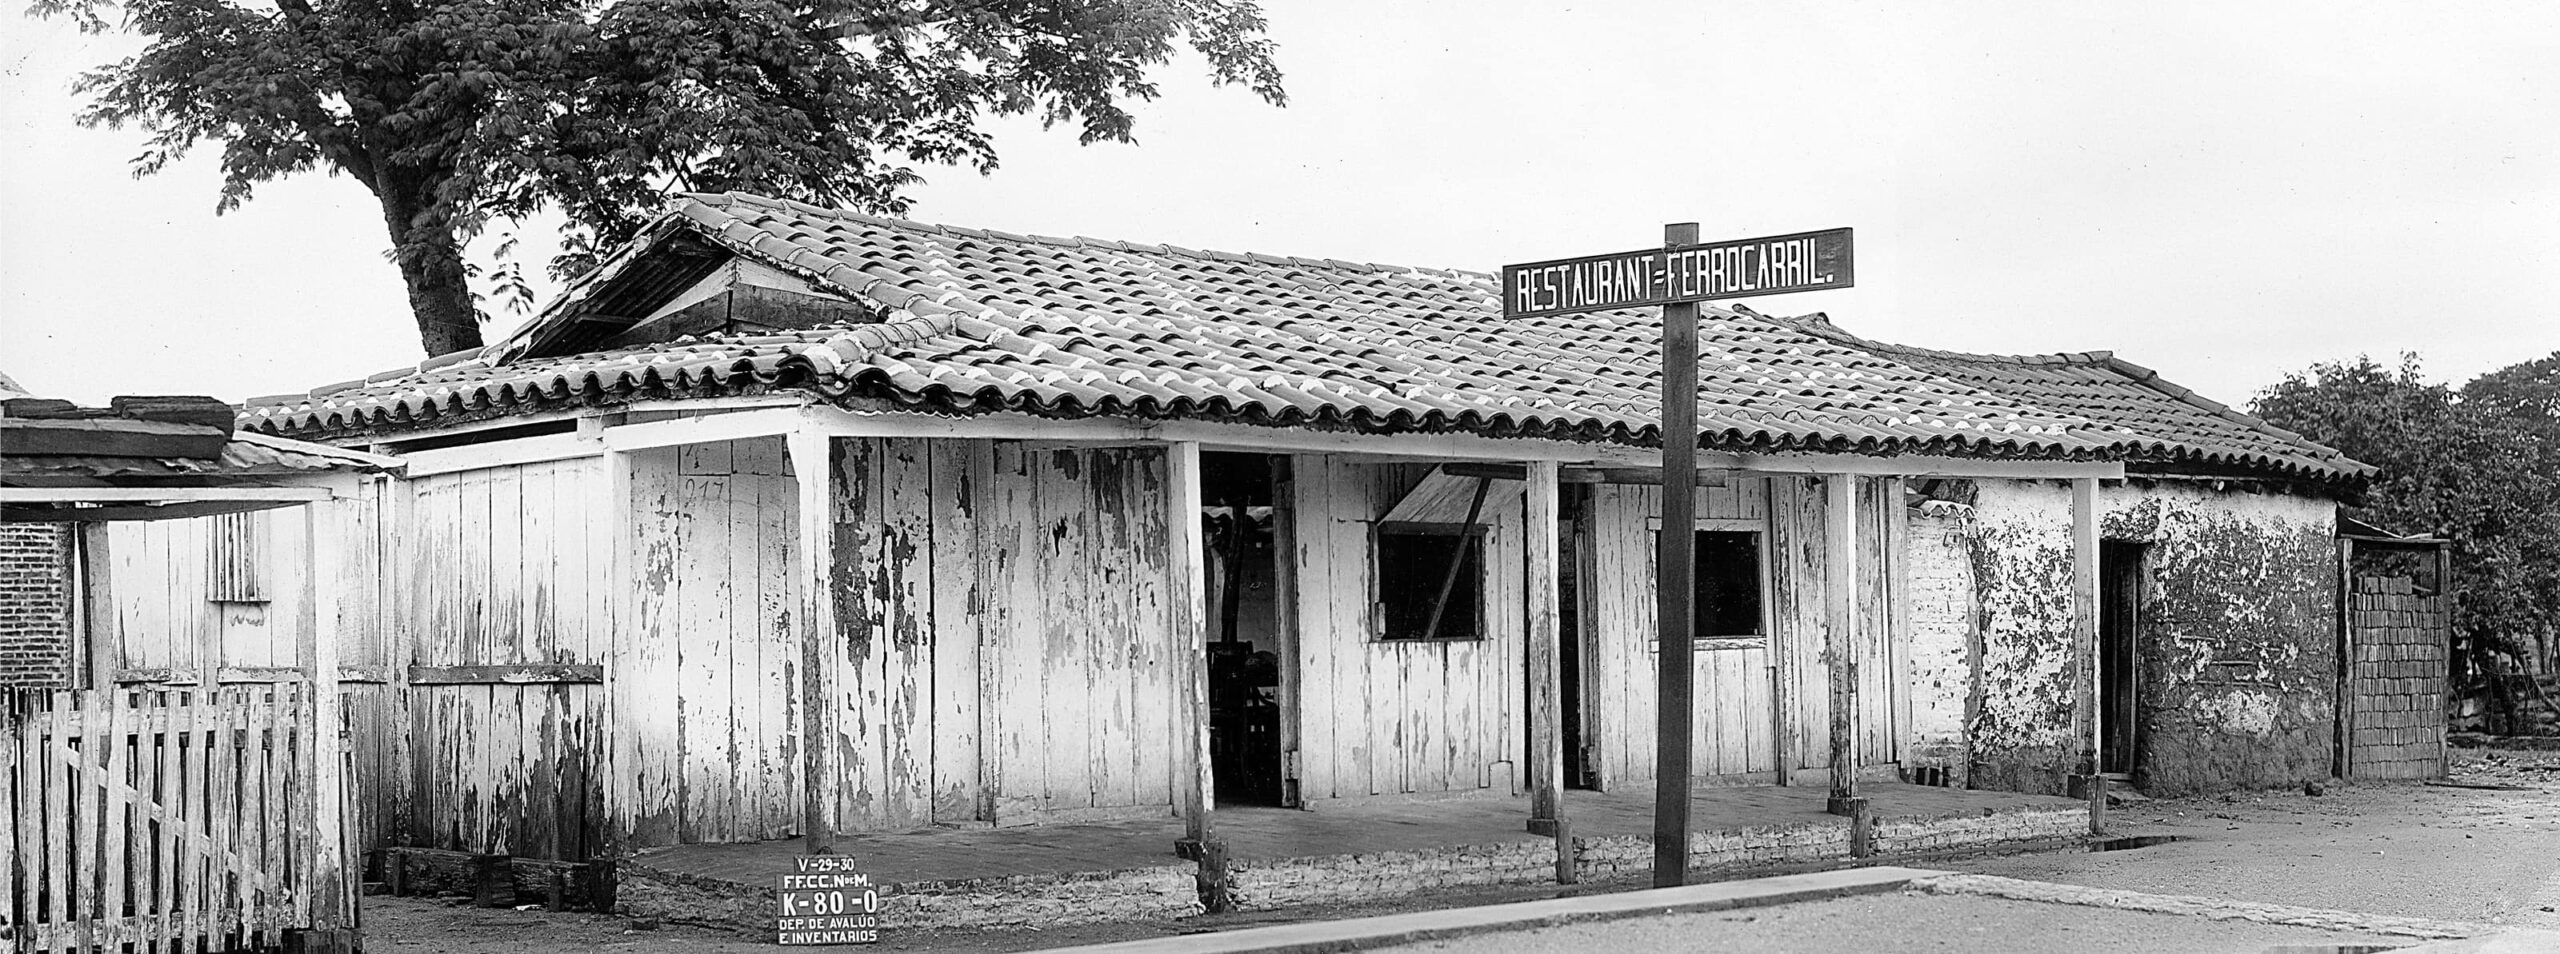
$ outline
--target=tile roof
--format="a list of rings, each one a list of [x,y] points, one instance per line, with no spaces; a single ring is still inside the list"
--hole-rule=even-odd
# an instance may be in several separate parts
[[[1653,308],[1504,322],[1491,274],[1208,251],[1090,239],[1037,237],[885,219],[745,195],[688,196],[650,234],[687,232],[867,305],[872,321],[756,335],[717,335],[587,354],[547,355],[527,344],[575,315],[566,307],[639,258],[628,246],[512,342],[300,396],[253,399],[241,424],[278,433],[321,435],[400,429],[564,406],[804,387],[830,397],[884,397],[931,409],[1235,420],[1277,426],[1312,424],[1382,432],[1451,431],[1656,445],[1659,315]],[[1727,450],[2024,457],[2140,457],[2215,462],[2318,479],[2355,478],[2362,464],[2252,421],[2102,355],[2017,358],[1955,355],[1865,342],[1817,320],[1769,318],[1746,309],[1705,308],[1701,325],[1701,444]]]

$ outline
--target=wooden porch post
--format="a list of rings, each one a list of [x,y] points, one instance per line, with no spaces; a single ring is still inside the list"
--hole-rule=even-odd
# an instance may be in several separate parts
[[[307,567],[305,573],[313,622],[308,659],[312,697],[312,789],[319,797],[313,809],[313,861],[309,876],[312,921],[301,949],[312,954],[336,954],[357,948],[353,919],[356,873],[349,867],[348,813],[358,801],[348,796],[338,660],[341,631],[341,596],[354,582],[342,577],[346,500],[338,497],[304,506]]]
[[[1562,812],[1564,757],[1563,748],[1559,586],[1559,463],[1552,461],[1535,461],[1527,463],[1525,486],[1527,634],[1527,676],[1529,680],[1531,759],[1529,771],[1532,813],[1527,830],[1554,838],[1557,880],[1562,884],[1575,882],[1574,856],[1569,825]]]
[[[2092,834],[2102,834],[2105,829],[2106,785],[2102,770],[2099,715],[2096,704],[2098,621],[2097,564],[2100,550],[2096,508],[2096,478],[2081,477],[2072,479],[2072,648],[2076,674],[2073,698],[2074,728],[2080,743],[2085,789],[2089,802],[2089,823]]]
[[[1857,663],[1853,631],[1856,621],[1856,477],[1844,473],[1823,477],[1826,494],[1824,567],[1825,651],[1829,693],[1829,726],[1831,789],[1826,807],[1830,813],[1859,819],[1866,805],[1857,790]]]
[[[602,677],[606,716],[602,732],[603,856],[617,862],[626,855],[636,821],[637,795],[633,775],[638,763],[627,751],[636,738],[629,723],[639,709],[629,677],[636,635],[636,550],[633,490],[633,457],[629,452],[606,451],[597,457],[606,491],[594,502],[594,519],[602,521],[607,533],[607,643]],[[414,653],[404,636],[393,671],[404,674]],[[404,711],[409,699],[405,682],[397,689]],[[606,879],[604,892],[610,896],[615,885]],[[591,427],[582,419],[582,431]]]
[[[826,433],[797,429],[786,436],[786,450],[797,488],[797,558],[794,570],[800,581],[799,614],[802,646],[800,700],[804,781],[803,836],[807,854],[832,854],[841,777],[831,757],[835,750],[833,639],[836,630],[832,586],[833,545],[832,440]]]
[[[1174,784],[1176,805],[1186,819],[1185,837],[1177,846],[1177,853],[1198,860],[1200,893],[1205,907],[1214,912],[1229,908],[1223,844],[1214,837],[1211,814],[1214,803],[1213,767],[1211,762],[1207,659],[1208,614],[1202,515],[1201,452],[1198,442],[1182,441],[1168,445],[1166,510],[1169,582],[1172,596],[1170,620],[1183,662],[1175,677],[1175,721]]]

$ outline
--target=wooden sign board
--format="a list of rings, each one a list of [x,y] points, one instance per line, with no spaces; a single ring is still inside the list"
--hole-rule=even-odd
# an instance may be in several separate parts
[[[866,875],[852,870],[852,859],[843,856],[813,855],[795,857],[795,872],[779,876],[777,883],[778,944],[787,945],[825,945],[878,943],[877,916],[880,906],[878,891]]]
[[[1854,281],[1853,229],[1844,228],[1667,248],[1656,248],[1503,267],[1501,277],[1504,317],[1508,319],[1853,287]]]

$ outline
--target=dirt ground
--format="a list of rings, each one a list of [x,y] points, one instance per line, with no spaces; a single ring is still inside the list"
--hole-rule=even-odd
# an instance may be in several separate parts
[[[1932,867],[2099,887],[2548,929],[2560,926],[2560,752],[2512,752],[2456,749],[2452,784],[2411,783],[2326,785],[2317,797],[2300,790],[2233,794],[2158,801],[2113,812],[2111,835],[2166,834],[2187,839],[2155,847],[2113,852],[2050,852],[1932,863]]]
[[[2207,796],[2120,807],[2113,815],[2113,835],[2174,834],[2183,840],[2153,847],[2110,852],[2056,851],[1901,861],[1919,866],[2100,887],[2517,926],[2560,929],[2560,752],[2456,751],[2453,783],[2325,784],[2318,796],[2300,790]],[[413,898],[365,898],[364,916],[369,950],[506,954],[617,950],[706,954],[776,950],[770,942],[680,925],[645,926],[621,917],[478,909]],[[1438,893],[1386,902],[1200,918],[1174,924],[1121,924],[1006,932],[900,932],[884,937],[875,951],[1007,952],[1319,919],[1335,919],[1644,887],[1633,881],[1607,885]],[[2056,924],[2120,915],[2052,906]],[[2005,903],[2001,910],[2032,911]]]

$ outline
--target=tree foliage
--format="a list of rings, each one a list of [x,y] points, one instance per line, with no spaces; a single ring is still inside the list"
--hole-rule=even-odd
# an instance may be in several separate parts
[[[272,0],[274,7],[233,0],[36,0],[32,14],[73,18],[90,31],[125,29],[150,38],[143,53],[85,75],[83,123],[147,130],[136,174],[151,174],[202,142],[222,146],[220,212],[250,199],[257,184],[316,169],[349,175],[378,197],[426,350],[432,355],[480,343],[462,245],[490,223],[557,208],[573,225],[555,272],[573,273],[636,231],[670,191],[750,191],[890,214],[903,214],[920,165],[993,170],[997,152],[980,127],[988,115],[1025,114],[1077,129],[1084,143],[1132,140],[1130,104],[1158,94],[1148,71],[1169,61],[1183,42],[1206,58],[1214,84],[1241,84],[1275,106],[1285,99],[1254,0]]]
[[[2454,540],[2456,624],[2477,650],[2531,660],[2544,672],[2560,670],[2560,353],[2485,374],[2458,390],[2423,380],[2416,357],[2406,355],[2395,369],[2363,357],[2352,363],[2317,364],[2259,393],[2252,411],[2259,416],[2377,467],[2365,502],[2353,515],[2400,532],[2444,532]]]

